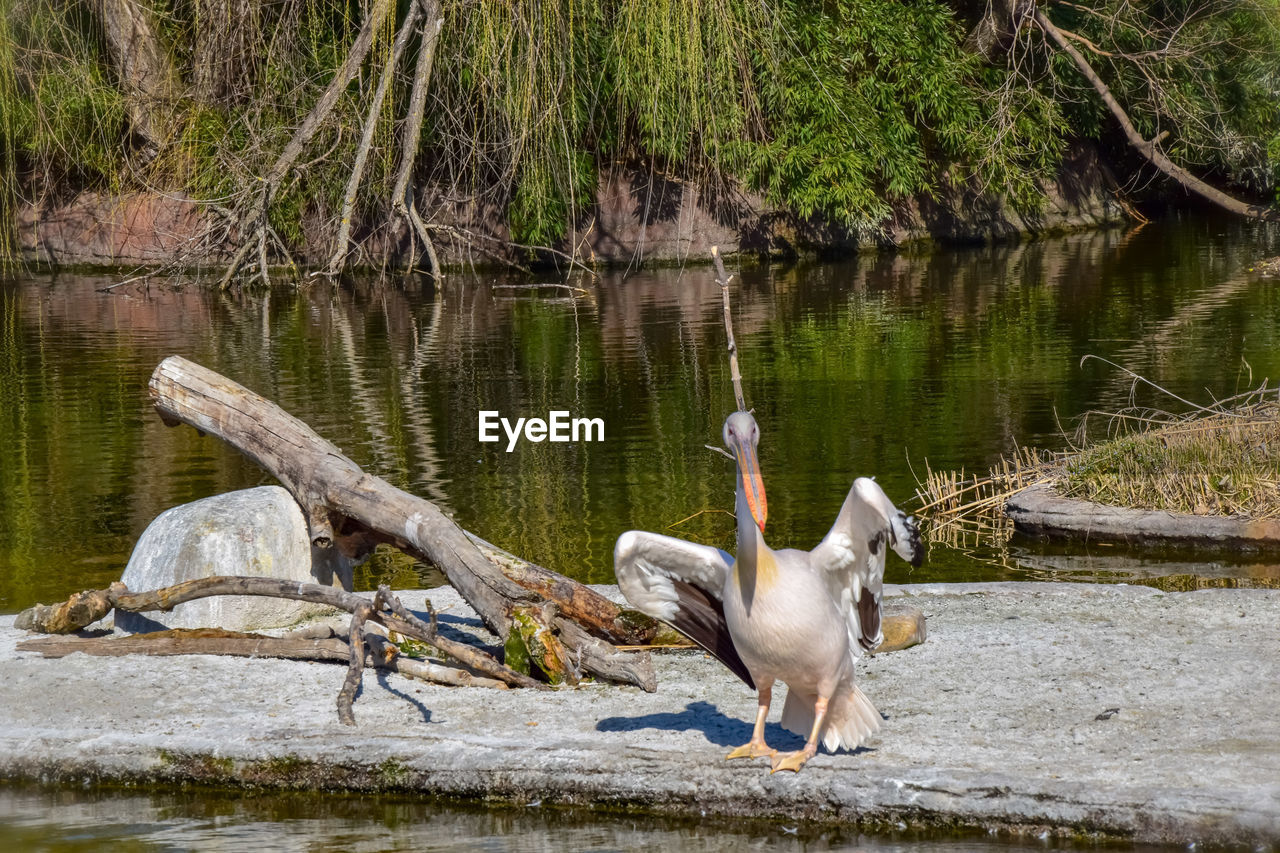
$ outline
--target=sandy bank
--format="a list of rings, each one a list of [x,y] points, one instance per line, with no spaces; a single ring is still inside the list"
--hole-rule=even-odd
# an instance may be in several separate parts
[[[798,775],[768,775],[766,761],[724,762],[724,753],[748,738],[755,697],[726,671],[698,652],[673,652],[658,656],[659,692],[593,685],[558,692],[455,690],[369,673],[356,705],[357,728],[339,726],[333,703],[345,670],[333,665],[210,657],[43,659],[14,649],[23,634],[0,616],[0,776],[54,781],[119,780],[171,783],[198,781],[324,788],[415,790],[447,795],[636,806],[669,812],[743,814],[851,822],[1008,827],[1065,834],[1102,833],[1149,841],[1280,843],[1280,590],[1213,590],[1168,594],[1141,587],[1052,584],[899,586],[930,618],[927,644],[865,661],[861,685],[887,718],[883,730],[856,754],[819,755]],[[476,622],[451,589],[430,592],[446,626],[473,631]],[[800,745],[774,722],[766,735],[779,748]],[[406,604],[420,603],[425,593],[407,593]]]

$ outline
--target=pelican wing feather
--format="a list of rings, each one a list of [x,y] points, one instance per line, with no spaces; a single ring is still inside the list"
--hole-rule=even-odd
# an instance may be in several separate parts
[[[722,662],[753,689],[755,685],[730,636],[721,601],[722,592],[734,558],[723,550],[663,535],[641,531],[628,531],[620,536],[615,546],[614,557],[615,572],[620,589],[628,602],[642,612],[668,623]]]
[[[915,521],[896,508],[874,480],[865,477],[855,480],[829,533],[810,555],[811,564],[823,573],[831,595],[845,617],[851,652],[858,656],[860,649],[873,650],[883,639],[881,628],[881,600],[887,549],[891,548],[912,565],[920,566],[924,553]]]

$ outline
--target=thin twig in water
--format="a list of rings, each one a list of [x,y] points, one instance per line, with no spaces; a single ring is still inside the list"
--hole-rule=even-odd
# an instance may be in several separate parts
[[[536,290],[550,288],[567,290],[582,296],[589,296],[591,292],[586,289],[565,284],[553,283],[538,283],[534,284],[515,284],[493,285],[493,289],[498,290]]]
[[[693,519],[705,514],[724,514],[733,517],[734,513],[720,509],[705,509],[694,513],[682,519],[671,524],[667,525],[667,529],[673,529]]]
[[[1113,367],[1132,377],[1134,381],[1143,383],[1199,411],[1211,414],[1231,414],[1220,408],[1206,408],[1177,395],[1163,387],[1127,368],[1103,357],[1092,354],[1087,354],[1082,357],[1080,363],[1081,367],[1088,360],[1096,360]]]
[[[112,291],[117,288],[128,284],[149,279],[154,273],[144,273],[144,274],[132,277],[102,288],[95,289],[95,292],[104,293]]]

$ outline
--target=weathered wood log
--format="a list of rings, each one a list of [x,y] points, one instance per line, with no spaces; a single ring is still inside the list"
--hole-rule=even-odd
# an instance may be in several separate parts
[[[175,629],[167,631],[113,638],[92,638],[57,636],[40,637],[20,642],[17,646],[18,651],[36,652],[48,658],[59,658],[79,652],[93,656],[124,656],[134,654],[162,656],[205,654],[346,663],[350,657],[350,646],[340,638],[308,639],[293,637],[278,638],[203,629]],[[365,664],[434,683],[452,686],[474,686],[508,690],[505,682],[475,675],[464,670],[396,655],[388,658],[374,642],[366,655]]]
[[[590,632],[612,643],[624,645],[646,645],[654,642],[664,627],[660,622],[636,610],[623,608],[589,587],[510,553],[468,531],[463,531],[485,557],[497,565],[507,578],[555,603],[561,616],[588,628]]]
[[[314,546],[331,547],[334,537],[330,511],[352,518],[397,542],[410,554],[438,565],[491,631],[504,638],[507,631],[507,613],[513,602],[534,601],[534,597],[510,581],[471,544],[458,527],[432,504],[365,473],[340,450],[273,403],[218,374],[176,355],[164,360],[154,372],[149,385],[150,397],[166,423],[185,422],[230,444],[278,479],[297,499],[307,517]]]
[[[617,682],[633,684],[648,692],[655,692],[657,688],[656,676],[648,653],[622,652],[611,645],[589,634],[574,622],[561,619],[557,623],[562,641],[572,652],[581,667],[602,678]],[[586,666],[589,659],[590,667]]]
[[[218,595],[254,595],[279,597],[328,605],[355,614],[360,608],[369,606],[369,601],[361,596],[328,586],[269,578],[214,576],[190,581],[156,590],[132,594],[124,584],[114,583],[106,590],[78,593],[71,601],[55,607],[39,605],[22,612],[15,621],[16,627],[47,633],[68,633],[84,627],[104,614],[95,615],[96,609],[70,607],[71,603],[82,597],[96,598],[101,595],[112,607],[132,612],[167,610],[187,601]],[[389,629],[431,645],[445,655],[472,669],[515,686],[541,688],[547,686],[503,665],[481,650],[440,636],[434,626],[416,619],[392,596],[391,613],[375,612],[371,618]]]
[[[15,627],[22,630],[53,634],[67,634],[80,629],[106,616],[114,608],[110,595],[110,590],[89,590],[72,595],[66,602],[55,605],[38,604],[19,613],[15,619]]]
[[[408,553],[439,566],[454,587],[479,615],[487,628],[505,641],[510,628],[510,614],[515,606],[541,604],[548,596],[517,585],[479,551],[463,530],[442,514],[434,504],[397,488],[366,472],[303,423],[266,399],[216,373],[180,357],[172,355],[157,367],[148,386],[152,400],[165,423],[185,422],[232,445],[277,478],[297,499],[308,519],[313,544],[324,548],[334,545],[334,517],[350,519],[382,536]],[[570,649],[584,672],[605,677],[618,670],[606,650],[593,643]],[[652,664],[643,655],[631,665],[640,675],[629,683],[652,683]],[[574,589],[583,586],[565,577],[553,586]]]

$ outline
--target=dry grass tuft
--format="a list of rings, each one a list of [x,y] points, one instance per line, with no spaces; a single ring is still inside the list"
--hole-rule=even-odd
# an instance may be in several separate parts
[[[1113,413],[1090,413],[1082,419],[1073,451],[1055,454],[1023,447],[991,469],[986,476],[967,477],[965,472],[936,472],[928,468],[915,493],[928,539],[957,548],[981,541],[1004,544],[1012,528],[1002,509],[1010,496],[1026,487],[1050,482],[1065,496],[1117,506],[1197,514],[1267,519],[1280,517],[1280,396],[1264,383],[1260,388],[1181,415],[1135,408]],[[1101,418],[1106,423],[1105,438],[1090,442],[1087,427]]]
[[[1005,541],[1011,531],[1011,523],[1003,511],[1004,505],[1010,495],[1036,484],[1054,481],[1062,464],[1062,455],[1020,447],[1009,457],[1003,458],[984,476],[966,476],[966,471],[935,472],[926,465],[926,477],[917,484],[916,500],[921,504],[915,511],[924,521],[924,533],[930,540],[953,547],[964,548],[984,540]]]
[[[1087,447],[1067,461],[1057,486],[1063,495],[1112,505],[1204,515],[1234,516],[1260,519],[1280,517],[1280,402],[1255,400],[1222,412],[1196,414],[1162,423],[1139,422],[1140,427]]]

